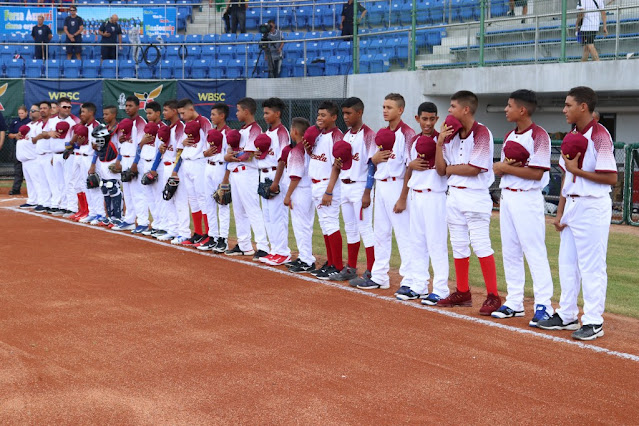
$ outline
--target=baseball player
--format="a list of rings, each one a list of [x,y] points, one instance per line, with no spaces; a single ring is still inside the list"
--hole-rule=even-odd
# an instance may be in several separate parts
[[[182,167],[183,179],[181,183],[186,189],[194,227],[194,234],[180,244],[197,247],[208,240],[208,230],[207,217],[205,213],[206,205],[205,199],[206,195],[205,187],[202,183],[205,178],[205,169],[207,162],[203,153],[208,146],[206,139],[208,132],[212,128],[211,123],[207,118],[202,116],[195,111],[193,103],[190,99],[183,99],[178,102],[178,112],[185,123],[185,132],[186,138],[183,142],[184,149],[182,153],[183,163]]]
[[[197,250],[212,251],[223,254],[228,248],[228,238],[230,223],[230,206],[217,204],[213,199],[212,195],[223,181],[226,170],[226,165],[224,161],[224,155],[228,148],[225,136],[230,129],[226,122],[229,112],[229,107],[221,102],[212,106],[210,118],[216,132],[207,134],[207,140],[209,147],[204,152],[207,162],[205,169],[204,209],[208,227],[208,241],[199,246]]]
[[[38,205],[33,211],[45,213],[51,210],[52,195],[50,182],[53,182],[52,173],[52,158],[48,136],[45,132],[45,126],[47,126],[50,119],[51,105],[50,101],[43,101],[39,103],[40,111],[40,121],[33,126],[31,137],[32,142],[35,146],[39,166],[42,172],[36,179],[35,185],[38,189]]]
[[[18,135],[16,143],[16,159],[22,163],[23,173],[27,186],[27,193],[28,197],[26,201],[20,208],[33,208],[37,207],[38,203],[37,191],[35,182],[42,179],[37,177],[42,171],[39,167],[37,161],[38,156],[34,145],[31,140],[32,130],[36,125],[40,118],[39,107],[37,104],[33,104],[29,111],[31,121],[18,129]]]
[[[94,143],[92,132],[100,123],[95,120],[96,106],[92,103],[84,103],[81,107],[80,119],[83,126],[86,127],[86,136],[85,138],[83,128],[80,133],[83,137],[82,141],[72,139],[73,143],[80,143],[79,149],[80,155],[76,157],[76,161],[81,163],[79,169],[74,166],[73,177],[76,187],[77,192],[84,191],[86,195],[88,211],[86,216],[77,218],[78,222],[82,223],[99,224],[106,215],[102,191],[99,187],[91,188],[87,188],[87,179],[92,163],[95,152],[93,147]]]
[[[105,218],[101,220],[99,224],[103,226],[107,226],[112,223],[115,226],[119,224],[121,220],[122,194],[121,189],[120,174],[112,171],[109,166],[115,163],[118,155],[116,128],[106,126],[108,125],[100,124],[92,130],[93,147],[95,151],[89,171],[89,174],[98,172],[100,179],[100,189],[103,195],[104,199],[106,213]]]
[[[142,141],[146,144],[152,144],[154,148],[155,158],[151,168],[155,173],[157,179],[156,183],[150,185],[144,185],[149,206],[151,207],[151,212],[153,220],[151,226],[141,232],[142,235],[150,236],[166,227],[166,213],[162,210],[165,204],[161,202],[162,198],[162,192],[164,188],[157,184],[157,181],[163,180],[163,176],[159,173],[163,173],[164,167],[160,167],[161,155],[158,150],[161,143],[157,137],[157,130],[161,127],[166,125],[162,121],[162,106],[156,101],[146,102],[145,109],[147,120],[147,125],[152,124],[149,128],[153,130],[149,133],[146,126],[144,131],[145,135]]]
[[[500,226],[504,270],[508,293],[504,304],[491,315],[496,318],[524,317],[524,288],[525,280],[524,255],[532,276],[535,301],[535,313],[528,325],[536,327],[538,321],[549,319],[553,312],[551,301],[553,293],[553,285],[545,242],[545,231],[544,198],[541,191],[549,182],[551,142],[547,132],[533,122],[531,117],[537,106],[537,100],[535,92],[528,90],[517,90],[510,95],[505,111],[507,121],[516,124],[516,128],[506,135],[500,161],[493,164],[494,174],[501,177]]]
[[[56,200],[58,205],[58,211],[53,212],[54,215],[65,215],[77,210],[76,198],[72,186],[72,177],[74,156],[64,155],[64,151],[69,147],[69,153],[72,148],[69,144],[73,132],[72,128],[79,122],[79,119],[71,114],[71,102],[69,98],[61,98],[59,101],[59,113],[56,119],[50,120],[51,125],[56,127],[49,134],[50,138],[49,142],[53,153],[53,174],[55,178],[56,193],[59,193],[59,200]],[[63,122],[67,124],[59,124]]]
[[[236,118],[245,125],[239,131],[241,138],[236,149],[229,139],[229,148],[224,158],[228,164],[223,183],[231,185],[231,191],[234,209],[233,208],[238,244],[232,249],[227,250],[225,254],[233,256],[238,255],[253,255],[253,260],[257,260],[268,255],[270,251],[257,191],[259,183],[259,176],[256,161],[253,154],[256,150],[254,143],[257,136],[263,132],[254,117],[257,107],[255,100],[249,97],[238,100]],[[253,232],[257,250],[253,250],[251,242],[251,228]]]
[[[312,198],[311,183],[308,173],[310,158],[304,147],[303,141],[304,135],[311,126],[307,119],[297,117],[292,120],[290,132],[291,143],[287,156],[285,151],[282,159],[286,166],[286,173],[289,179],[288,187],[282,203],[290,209],[292,227],[299,253],[297,259],[290,264],[289,271],[293,273],[303,273],[315,270],[315,258],[312,253],[312,238],[315,216],[315,208]]]
[[[421,133],[416,137],[409,154],[407,171],[403,184],[409,188],[410,206],[410,239],[411,251],[415,254],[408,273],[409,285],[400,287],[395,296],[400,300],[422,299],[422,305],[436,305],[439,300],[449,296],[448,281],[449,272],[446,217],[446,202],[447,180],[445,176],[440,176],[435,169],[436,140],[438,136],[435,126],[439,118],[436,106],[430,102],[425,102],[419,105],[415,118],[421,129]],[[433,269],[433,291],[428,293],[429,278],[429,259]]]
[[[260,174],[260,183],[277,181],[276,187],[279,186],[278,193],[271,198],[262,200],[262,211],[265,223],[270,224],[266,229],[271,247],[271,253],[259,260],[272,266],[278,266],[291,261],[291,253],[288,244],[288,209],[283,203],[284,197],[287,190],[286,180],[276,179],[276,171],[283,149],[290,144],[290,134],[281,121],[281,116],[285,108],[285,104],[280,98],[269,98],[263,102],[263,118],[269,127],[263,136],[258,136],[255,142],[256,148],[257,164]]]
[[[377,132],[375,140],[378,150],[373,149],[369,156],[377,168],[374,176],[376,180],[375,191],[375,213],[374,217],[375,239],[375,260],[370,278],[366,277],[356,278],[350,284],[366,290],[379,289],[387,289],[391,286],[388,274],[390,266],[390,260],[392,245],[392,235],[394,231],[401,258],[401,264],[399,272],[402,277],[402,286],[409,285],[408,271],[410,259],[408,250],[410,238],[409,231],[410,216],[407,207],[408,189],[404,187],[404,178],[406,171],[406,161],[416,134],[401,118],[405,107],[405,101],[402,95],[392,92],[385,97],[383,105],[383,115],[389,126]]]
[[[436,160],[437,173],[441,176],[448,175],[449,194],[446,202],[447,220],[453,252],[457,283],[456,291],[437,302],[437,306],[472,306],[472,299],[468,281],[469,277],[470,243],[479,260],[487,290],[487,297],[479,311],[481,315],[489,315],[501,306],[501,299],[498,294],[495,263],[489,233],[489,227],[493,203],[488,190],[494,179],[494,174],[492,169],[493,155],[493,139],[491,133],[487,127],[475,121],[474,115],[478,105],[478,97],[470,91],[458,91],[452,97],[448,111],[450,115],[443,124],[437,141]]]
[[[537,322],[539,328],[554,330],[575,330],[571,337],[578,340],[593,340],[604,335],[602,317],[605,307],[605,296],[607,287],[606,256],[612,206],[610,195],[611,187],[617,180],[617,167],[612,139],[606,128],[591,118],[597,102],[597,95],[591,88],[580,86],[571,89],[567,95],[563,111],[569,124],[574,125],[574,130],[566,136],[562,145],[562,157],[559,164],[564,171],[562,190],[554,225],[561,234],[559,253],[559,275],[561,288],[560,307],[550,319]],[[582,325],[579,329],[577,300],[580,288],[583,294],[583,314],[581,318]]]
[[[305,134],[305,146],[310,155],[309,174],[312,184],[312,194],[325,242],[327,257],[327,263],[311,273],[321,280],[329,280],[331,275],[336,276],[343,270],[342,249],[342,238],[340,230],[339,213],[341,182],[331,176],[339,173],[339,165],[335,165],[333,154],[333,146],[335,142],[343,139],[343,134],[336,125],[338,107],[333,101],[324,101],[318,105],[317,124],[321,133],[312,141],[307,139]]]

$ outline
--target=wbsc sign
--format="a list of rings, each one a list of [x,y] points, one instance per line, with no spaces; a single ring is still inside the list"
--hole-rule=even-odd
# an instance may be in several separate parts
[[[239,100],[246,96],[246,80],[236,81],[187,81],[179,80],[177,88],[177,99],[188,98],[192,100],[198,113],[209,118],[211,107],[216,103],[225,103],[231,108],[228,119],[235,120],[236,105]]]
[[[102,117],[102,81],[62,81],[40,80],[25,80],[25,104],[30,105],[44,100],[55,101],[65,97],[71,99],[72,107],[72,113],[76,115],[80,114],[80,107],[82,103],[90,102],[95,104],[97,108],[96,117]]]

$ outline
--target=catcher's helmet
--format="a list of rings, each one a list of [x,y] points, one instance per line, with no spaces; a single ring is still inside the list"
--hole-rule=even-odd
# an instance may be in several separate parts
[[[92,132],[92,136],[95,140],[95,144],[100,151],[107,143],[110,137],[110,133],[106,125],[100,124],[94,128]]]

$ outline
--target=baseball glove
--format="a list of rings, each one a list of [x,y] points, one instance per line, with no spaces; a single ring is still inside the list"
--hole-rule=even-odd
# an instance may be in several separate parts
[[[157,173],[152,172],[154,171],[150,171],[143,175],[141,182],[144,185],[149,185],[154,184],[157,180]]]
[[[130,182],[138,177],[138,172],[134,172],[130,170],[132,169],[128,169],[121,172],[121,181],[124,182]]]
[[[121,173],[121,166],[116,165],[116,163],[113,163],[108,166],[109,171],[110,171],[113,173],[118,174],[116,173]]]
[[[167,200],[173,199],[172,198],[177,190],[180,181],[179,177],[175,176],[170,176],[164,188],[163,193],[163,199],[169,201]]]
[[[98,174],[96,173],[92,173],[88,175],[87,180],[87,189],[92,189],[101,187],[100,186],[100,178]]]
[[[65,151],[63,153],[63,159],[66,160],[74,153],[73,148],[69,149],[65,149]]]
[[[280,193],[279,189],[279,185],[277,191],[278,192],[272,192],[270,188],[273,182],[270,178],[266,178],[264,182],[259,184],[258,187],[258,191],[257,191],[259,195],[266,199],[270,199],[273,198]]]
[[[229,205],[232,201],[230,184],[220,184],[217,190],[213,193],[213,198],[218,204],[223,205]]]

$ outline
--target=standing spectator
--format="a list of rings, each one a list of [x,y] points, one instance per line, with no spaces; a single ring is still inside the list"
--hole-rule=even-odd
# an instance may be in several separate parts
[[[228,9],[226,9],[223,14],[222,19],[224,23],[224,33],[228,34],[229,33],[231,32],[231,22],[230,13]]]
[[[35,43],[40,43],[35,46],[35,59],[41,59],[46,60],[48,56],[48,47],[47,45],[53,36],[50,27],[44,24],[44,19],[43,15],[39,15],[37,19],[37,24],[32,29],[32,37]]]
[[[118,22],[118,17],[115,13],[110,19],[102,24],[99,29],[99,33],[102,37],[101,43],[109,45],[103,45],[101,48],[101,54],[102,60],[109,59],[116,59],[116,48],[115,44],[117,43],[120,50],[122,49],[122,30]]]
[[[276,26],[275,21],[271,19],[268,23],[270,31],[265,38],[271,42],[268,45],[269,51],[271,56],[273,69],[269,71],[269,77],[279,78],[283,56],[283,36],[280,30]]]
[[[605,0],[578,0],[576,9],[580,11],[577,17],[576,26],[578,38],[583,46],[583,53],[581,61],[587,61],[590,54],[594,61],[599,61],[599,56],[594,44],[594,40],[599,30],[600,25],[603,20],[603,27],[604,35],[608,35],[606,20],[606,13],[604,9],[605,5]]]
[[[341,15],[341,21],[340,28],[342,31],[342,36],[353,36],[353,26],[355,17],[354,4],[354,0],[348,0],[348,2],[344,4]],[[358,12],[362,12],[358,20],[358,24],[360,23],[366,14],[367,10],[362,6],[361,2],[358,1]]]
[[[14,160],[14,180],[12,188],[9,193],[9,195],[20,195],[23,178],[22,163],[17,160],[15,149],[20,127],[27,124],[31,121],[28,115],[27,107],[23,105],[18,108],[18,117],[13,119],[10,124],[8,137],[13,140],[13,149],[12,156]]]
[[[77,10],[76,6],[71,6],[69,10],[71,14],[65,18],[63,30],[67,37],[65,41],[67,54],[67,59],[72,59],[72,55],[75,53],[77,59],[81,61],[82,43],[82,34],[84,30],[84,22],[82,18],[77,15]]]
[[[237,34],[238,24],[239,24],[240,33],[246,33],[246,11],[248,7],[248,0],[228,0],[227,5],[227,12],[229,13],[231,21],[231,33]]]
[[[521,6],[522,8],[522,16],[526,16],[527,14],[528,9],[527,4],[527,0],[509,0],[509,12],[508,10],[507,16],[515,16],[515,9],[516,5],[517,7]],[[521,23],[525,23],[525,18],[521,20]]]
[[[141,49],[140,44],[140,27],[136,23],[127,31],[129,40],[132,46],[131,53],[131,60],[138,62],[138,58],[140,54]]]

